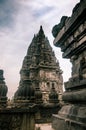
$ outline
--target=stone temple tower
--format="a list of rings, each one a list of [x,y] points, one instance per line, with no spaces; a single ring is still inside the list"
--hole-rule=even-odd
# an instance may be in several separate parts
[[[0,69],[0,107],[6,107],[7,101],[7,95],[8,87],[6,85],[4,80],[5,80],[3,76],[3,71],[4,70]]]
[[[54,103],[58,102],[58,96],[63,92],[62,87],[63,83],[62,72],[59,66],[59,63],[55,56],[51,46],[48,40],[43,31],[42,26],[40,26],[40,30],[39,30],[38,34],[34,35],[34,36],[30,45],[27,51],[27,53],[25,57],[24,58],[21,70],[20,71],[20,82],[19,87],[15,94],[15,99],[24,100],[29,100],[30,102],[41,103]]]

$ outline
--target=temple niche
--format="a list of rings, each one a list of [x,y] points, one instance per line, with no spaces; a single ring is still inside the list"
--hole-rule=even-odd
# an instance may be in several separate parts
[[[64,18],[65,18],[63,24],[61,19],[61,22],[57,25],[54,26],[52,30],[52,33],[55,38],[54,43],[55,46],[60,47],[62,52],[63,52],[63,58],[69,58],[71,63],[72,63],[72,69],[71,78],[69,78],[69,81],[64,83],[65,88],[65,92],[63,93],[62,98],[65,104],[58,113],[58,115],[53,115],[53,118],[52,125],[54,129],[55,130],[59,130],[59,129],[63,130],[67,130],[69,129],[74,130],[78,129],[79,130],[85,130],[86,128],[86,1],[84,0],[80,0],[80,1],[73,9],[71,17],[67,17],[65,16],[61,17]]]

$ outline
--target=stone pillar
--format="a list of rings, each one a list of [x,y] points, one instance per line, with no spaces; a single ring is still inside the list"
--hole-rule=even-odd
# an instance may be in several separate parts
[[[61,22],[58,25],[54,26],[53,30],[52,31],[54,36],[55,36],[54,45],[61,48],[61,49],[63,53],[63,58],[69,58],[72,64],[72,75],[68,82],[65,83],[65,90],[66,90],[63,94],[62,98],[65,104],[58,113],[58,115],[53,115],[53,120],[52,125],[55,130],[60,130],[58,129],[65,130],[85,130],[86,128],[86,15],[85,17],[86,11],[86,2],[85,0],[81,0],[80,3],[77,4],[73,10],[72,14],[70,18],[66,17],[66,20],[65,18],[63,23],[61,18]],[[58,35],[55,35],[56,33]]]
[[[30,127],[31,129],[29,130],[36,130],[34,129],[35,127],[35,121],[33,113],[30,118]]]
[[[35,121],[34,114],[30,113],[24,113],[23,116],[22,125],[21,126],[21,130],[35,130]]]
[[[21,126],[21,130],[34,130],[35,128],[35,123],[33,114],[28,113],[24,113],[23,116],[23,121]]]

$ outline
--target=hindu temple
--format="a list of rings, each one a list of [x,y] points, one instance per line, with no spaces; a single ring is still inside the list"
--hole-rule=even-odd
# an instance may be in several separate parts
[[[59,98],[63,91],[62,86],[63,84],[62,71],[60,68],[58,60],[56,58],[51,46],[50,45],[49,41],[45,35],[43,29],[41,25],[38,34],[34,35],[34,36],[31,43],[28,48],[26,56],[24,58],[21,70],[20,71],[20,81],[18,89],[16,92],[14,98],[16,104],[18,100],[19,102],[20,100],[20,106],[22,103],[34,103],[38,105],[39,111],[38,113],[42,113],[41,114],[37,114],[43,117],[48,116],[50,117],[51,114],[51,117],[54,110],[57,111],[57,109],[60,98]],[[38,118],[37,115],[36,117]]]
[[[5,84],[3,76],[3,70],[0,70],[0,106],[3,106],[0,111],[0,117],[1,115],[0,122],[0,128],[4,130],[35,130],[35,126],[44,123],[51,123],[52,117],[52,113],[57,114],[59,109],[61,108],[61,96],[63,92],[63,87],[62,89],[63,83],[62,70],[60,69],[59,62],[56,58],[53,50],[50,44],[48,39],[45,35],[42,26],[40,26],[40,29],[38,33],[34,35],[33,39],[28,48],[26,56],[24,58],[20,72],[20,80],[18,88],[14,95],[12,102],[8,102],[7,97],[7,87]]]
[[[49,42],[49,41],[44,32],[41,25],[37,34],[34,34],[33,38],[27,50],[26,56],[24,58],[20,72],[20,78],[19,85],[17,90],[14,94],[14,97],[10,102],[7,97],[8,88],[5,82],[4,71],[0,68],[0,130],[41,130],[41,128],[51,130],[86,130],[86,0],[80,0],[74,8],[70,17],[68,16],[62,16],[60,22],[55,25],[52,30],[52,33],[55,38],[53,42],[56,47],[60,47],[63,54],[62,53],[63,58],[69,59],[72,65],[72,69],[71,76],[68,81],[64,83],[65,90],[63,93],[63,78],[58,59],[56,59],[54,52]],[[41,123],[43,125],[46,123],[51,125],[48,127],[41,127]]]

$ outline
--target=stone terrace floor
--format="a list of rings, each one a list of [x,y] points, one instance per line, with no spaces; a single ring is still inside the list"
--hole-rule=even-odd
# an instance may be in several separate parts
[[[36,126],[35,130],[54,130],[51,125],[50,123],[48,124],[36,124]],[[36,129],[39,127],[40,127],[40,129]]]

